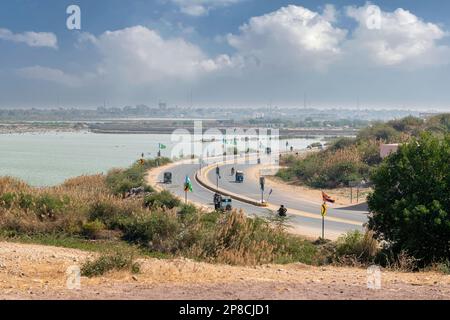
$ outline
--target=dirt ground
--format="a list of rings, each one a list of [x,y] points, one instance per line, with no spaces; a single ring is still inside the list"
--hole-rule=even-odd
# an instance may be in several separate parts
[[[113,272],[101,277],[90,279],[82,277],[80,290],[71,290],[67,288],[67,267],[75,265],[80,266],[86,259],[93,258],[92,254],[78,250],[35,245],[0,242],[0,299],[158,299],[167,300],[190,299],[198,300],[209,299],[343,299],[439,299],[450,300],[450,276],[431,272],[421,273],[406,273],[382,271],[381,290],[367,289],[367,270],[355,268],[314,267],[301,264],[279,265],[269,265],[253,267],[240,267],[200,263],[185,259],[164,260],[152,259],[143,259],[139,261],[141,265],[141,273],[134,275],[127,272]]]
[[[332,206],[336,207],[356,205],[365,202],[367,196],[371,191],[369,188],[359,189],[359,197],[357,197],[357,190],[348,188],[341,188],[330,190],[320,190],[311,188],[305,186],[297,185],[291,182],[286,182],[279,178],[274,176],[266,176],[266,188],[276,190],[279,192],[293,193],[296,197],[318,204],[323,203],[322,198],[322,191],[326,193],[336,200],[336,203]],[[256,166],[248,170],[248,175],[257,181],[259,179],[261,170],[267,170],[271,167],[263,166]],[[351,192],[353,192],[353,197],[351,196]]]

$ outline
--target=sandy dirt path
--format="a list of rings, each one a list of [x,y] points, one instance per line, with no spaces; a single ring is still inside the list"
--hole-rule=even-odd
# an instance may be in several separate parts
[[[268,188],[272,188],[286,193],[293,194],[298,198],[319,205],[323,203],[321,190],[309,188],[309,187],[297,185],[293,183],[284,181],[278,177],[269,175],[270,176],[266,176],[267,181],[266,184]],[[350,188],[339,188],[341,189],[325,190],[327,189],[322,190],[337,201],[332,207],[345,207],[360,204],[364,202],[368,193],[370,192],[370,189],[361,189],[360,192],[359,202],[357,204],[356,193],[356,189],[353,190],[353,199],[351,199],[350,192]],[[269,166],[255,166],[247,170],[247,175],[257,182],[260,176],[260,172],[270,172],[274,170]]]
[[[66,268],[73,265],[81,265],[86,259],[93,258],[92,254],[78,250],[43,246],[0,242],[0,299],[164,299],[174,300],[186,299],[353,299],[450,299],[450,276],[431,272],[414,274],[382,271],[382,290],[368,290],[367,285],[367,273],[366,269],[327,267],[314,267],[301,264],[279,265],[269,265],[254,267],[240,267],[202,263],[184,259],[163,260],[153,259],[140,259],[141,273],[135,276],[127,272],[113,272],[101,277],[90,279],[81,277],[81,290],[69,290],[66,286],[67,277]]]

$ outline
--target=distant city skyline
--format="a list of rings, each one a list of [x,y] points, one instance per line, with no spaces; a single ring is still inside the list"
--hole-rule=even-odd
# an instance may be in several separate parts
[[[450,111],[450,37],[449,2],[435,1],[384,0],[369,2],[357,0],[320,1],[198,0],[121,1],[117,0],[75,1],[30,0],[26,1],[3,1],[0,5],[0,108],[74,108],[119,107],[142,104],[155,106],[164,101],[168,106],[225,108],[274,106],[283,107],[298,107],[364,109],[400,109]],[[65,10],[71,5],[78,5],[81,11],[81,30],[69,30],[65,22],[69,16]]]

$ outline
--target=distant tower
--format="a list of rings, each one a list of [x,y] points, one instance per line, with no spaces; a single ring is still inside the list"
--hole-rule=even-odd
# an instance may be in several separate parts
[[[166,111],[167,109],[167,104],[164,102],[159,102],[159,107],[160,111]]]

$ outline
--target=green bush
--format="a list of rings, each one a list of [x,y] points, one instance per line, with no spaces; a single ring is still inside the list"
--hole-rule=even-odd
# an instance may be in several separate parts
[[[161,207],[163,206],[169,209],[172,209],[176,207],[180,206],[181,202],[178,198],[168,191],[166,190],[159,193],[155,193],[145,197],[144,200],[144,206],[147,207]]]
[[[450,275],[450,260],[446,260],[437,264],[437,271],[447,275]]]
[[[372,215],[369,220],[369,228],[374,231],[377,238],[386,241],[395,255],[405,252],[419,260],[422,265],[446,259],[450,256],[450,192],[450,135],[447,134],[446,138],[440,139],[427,134],[422,134],[420,138],[412,140],[407,144],[401,147],[397,153],[391,155],[373,174],[374,192],[369,196],[368,203]]]
[[[0,206],[5,207],[3,208],[9,209],[11,208],[16,198],[16,194],[12,193],[7,193],[0,195]]]
[[[68,201],[68,199],[63,200],[55,196],[50,195],[46,194],[41,196],[34,200],[34,204],[36,212],[41,217],[55,218],[53,217],[63,209],[65,205]],[[32,197],[28,198],[30,199],[22,198],[23,203],[26,203],[26,205],[30,205]]]
[[[110,201],[97,201],[92,204],[89,209],[88,214],[89,221],[99,221],[106,225],[110,229],[115,229],[120,228],[123,220],[128,218],[132,216],[133,212],[133,207],[127,206],[123,206],[116,203],[111,199]]]
[[[0,205],[6,209],[10,209],[14,207],[24,210],[29,210],[35,213],[37,217],[41,219],[50,218],[52,219],[67,206],[71,200],[67,197],[59,197],[54,195],[48,194],[35,195],[22,193],[17,194],[13,193],[6,193],[0,196]]]
[[[122,227],[123,235],[123,239],[129,242],[141,245],[153,250],[159,251],[165,253],[174,253],[178,250],[177,237],[180,233],[181,229],[181,225],[176,214],[171,214],[167,212],[159,211],[155,211],[150,213],[146,212],[134,216],[125,221]]]
[[[94,220],[96,221],[87,222],[83,224],[82,229],[82,234],[89,239],[97,239],[102,231],[107,227],[100,221],[98,220]]]
[[[333,151],[345,149],[346,148],[355,145],[356,141],[357,140],[353,138],[343,137],[344,138],[340,138],[334,141],[329,148],[329,149]]]
[[[335,254],[336,260],[341,262],[345,260],[352,259],[356,262],[367,265],[373,262],[377,257],[381,249],[378,243],[374,238],[373,232],[369,231],[364,234],[358,231],[351,231],[346,234],[342,236],[337,240],[336,245],[336,250]]]
[[[129,270],[133,273],[139,273],[140,269],[139,264],[135,263],[133,254],[128,253],[116,252],[102,255],[98,258],[92,261],[90,260],[84,263],[81,268],[81,276],[91,277],[100,276],[110,271],[114,271]]]
[[[164,165],[170,162],[169,158],[158,158],[160,159],[149,160],[145,160],[143,164],[137,162],[130,167],[126,169],[114,169],[108,172],[106,179],[106,183],[109,188],[113,194],[120,195],[124,195],[128,192],[133,188],[144,187],[147,192],[151,192],[154,190],[146,184],[145,180],[145,176],[147,173],[147,171],[155,167]]]
[[[178,214],[179,214],[183,217],[191,216],[195,215],[198,209],[193,205],[191,204],[182,204],[178,212]]]

